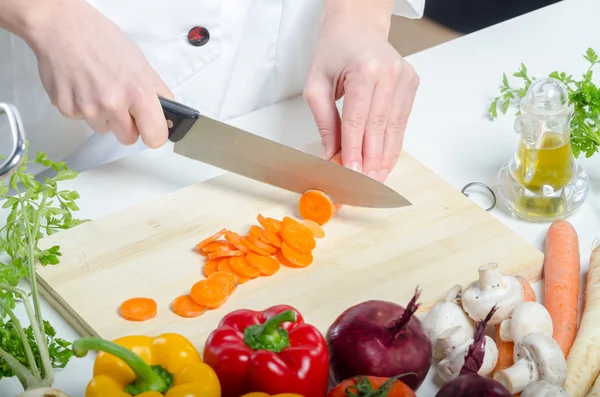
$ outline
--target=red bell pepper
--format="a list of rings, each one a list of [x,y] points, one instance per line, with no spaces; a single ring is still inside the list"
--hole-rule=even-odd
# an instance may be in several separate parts
[[[231,312],[222,319],[218,327],[209,336],[205,345],[203,359],[216,372],[222,387],[222,397],[237,397],[252,392],[263,392],[271,395],[281,393],[295,393],[308,397],[323,397],[327,394],[329,370],[329,361],[327,344],[321,333],[313,326],[305,323],[300,313],[292,307],[285,305],[278,305],[262,311],[242,309]]]

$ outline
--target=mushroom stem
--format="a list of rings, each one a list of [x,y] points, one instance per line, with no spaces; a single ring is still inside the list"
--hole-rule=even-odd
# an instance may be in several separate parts
[[[497,288],[504,289],[506,286],[503,275],[499,268],[497,263],[490,263],[480,267],[478,271],[479,273],[479,285],[481,290]]]
[[[538,380],[539,378],[539,374],[536,365],[526,358],[521,358],[514,365],[504,370],[496,372],[494,376],[494,379],[501,383],[505,387],[506,387],[511,394],[516,394],[521,392],[526,389],[529,384]]]

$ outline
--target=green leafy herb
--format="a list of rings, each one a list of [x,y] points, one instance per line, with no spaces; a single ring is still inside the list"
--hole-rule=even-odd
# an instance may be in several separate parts
[[[590,63],[588,68],[579,81],[573,79],[573,76],[563,72],[553,71],[548,76],[564,82],[569,91],[569,102],[574,106],[574,113],[571,125],[571,145],[574,156],[579,157],[583,152],[588,159],[600,150],[600,89],[592,82],[593,74],[593,67],[600,63],[600,58],[592,48],[588,48],[583,58]],[[512,75],[521,81],[521,87],[514,87],[510,85],[506,74],[504,72],[500,91],[500,95],[493,100],[489,109],[490,116],[494,119],[498,117],[498,108],[500,107],[502,114],[506,114],[511,105],[525,96],[528,89],[535,78],[528,75],[528,70],[522,63],[520,69]]]
[[[55,337],[56,333],[50,324],[42,318],[35,269],[38,264],[44,266],[58,264],[61,255],[59,246],[42,249],[38,247],[39,240],[43,237],[80,224],[86,221],[74,218],[72,212],[79,209],[75,202],[79,197],[78,192],[58,189],[59,182],[75,178],[78,173],[69,169],[64,162],[55,162],[48,159],[44,153],[37,152],[34,160],[29,160],[26,155],[21,164],[8,180],[8,186],[3,180],[0,184],[0,199],[4,200],[2,208],[10,209],[5,225],[0,230],[0,252],[5,252],[10,261],[6,263],[0,263],[0,310],[2,314],[0,321],[0,377],[16,376],[25,390],[36,387],[51,386],[54,380],[54,368],[63,368],[73,355],[70,349],[70,342]],[[27,165],[35,163],[54,170],[56,174],[52,177],[46,177],[43,182],[38,182],[32,174],[27,173]],[[24,305],[30,324],[27,328],[23,328],[13,311],[16,300],[20,300]],[[21,279],[27,279],[31,287],[31,298],[22,290],[16,287]]]

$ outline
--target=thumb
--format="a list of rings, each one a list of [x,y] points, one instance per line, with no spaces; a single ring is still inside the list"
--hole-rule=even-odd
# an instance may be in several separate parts
[[[341,122],[339,113],[335,103],[333,85],[328,79],[323,76],[316,79],[310,77],[304,90],[303,95],[311,111],[320,134],[324,151],[323,155],[326,160],[330,160],[340,148],[341,140]]]

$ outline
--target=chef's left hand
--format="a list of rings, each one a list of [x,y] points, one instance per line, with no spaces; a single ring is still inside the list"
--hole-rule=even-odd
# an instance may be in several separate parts
[[[343,165],[383,182],[395,165],[401,150],[405,130],[419,83],[419,78],[412,66],[403,59],[388,41],[392,5],[390,0],[328,0],[321,26],[318,40],[303,95],[311,110],[320,133],[325,151],[324,158],[329,159],[341,148]],[[344,99],[341,118],[335,104],[343,95]]]

